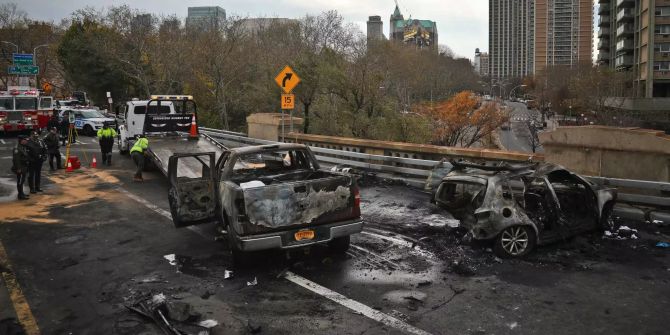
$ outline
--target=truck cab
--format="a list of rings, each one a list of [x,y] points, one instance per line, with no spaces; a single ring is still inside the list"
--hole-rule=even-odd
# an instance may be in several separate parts
[[[119,136],[118,147],[120,152],[125,154],[129,151],[137,136],[145,133],[145,121],[147,113],[152,114],[176,114],[175,104],[171,101],[161,101],[161,96],[152,96],[150,100],[139,100],[135,99],[131,101],[126,102],[125,106],[116,113],[123,114],[122,118],[124,121],[119,127]],[[190,96],[178,96],[188,100]]]

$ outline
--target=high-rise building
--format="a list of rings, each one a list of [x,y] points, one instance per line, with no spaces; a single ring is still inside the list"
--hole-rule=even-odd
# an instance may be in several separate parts
[[[405,20],[397,5],[396,6],[393,13],[390,18],[389,37],[390,40],[398,41],[409,44],[413,44],[420,48],[431,48],[437,51],[438,49],[438,33],[435,21],[428,20],[410,19]]]
[[[484,52],[480,52],[479,48],[478,47],[475,51],[474,65],[475,71],[478,75],[484,77],[488,76],[489,72],[489,57],[488,53]]]
[[[496,80],[504,80],[512,78],[521,78],[533,73],[534,65],[534,0],[489,0],[489,75]]]
[[[226,19],[226,14],[225,9],[218,6],[206,6],[202,7],[188,7],[188,15],[186,19],[186,27],[197,27],[201,28],[214,27],[218,27],[219,23]]]
[[[489,0],[489,35],[490,75],[495,79],[503,80],[511,78],[520,78],[541,71],[548,66],[557,65],[575,65],[579,62],[592,62],[592,30],[593,16],[591,0]]]
[[[535,50],[534,71],[538,72],[550,65],[573,65],[583,62],[592,63],[593,47],[593,0],[535,0]]]
[[[634,96],[640,98],[670,97],[670,1],[658,0],[599,0],[599,7],[597,12],[599,16],[598,25],[598,63],[619,71],[631,71],[634,79]]]
[[[383,29],[383,22],[380,16],[369,16],[369,20],[367,22],[367,37],[368,41],[375,40],[384,40]]]

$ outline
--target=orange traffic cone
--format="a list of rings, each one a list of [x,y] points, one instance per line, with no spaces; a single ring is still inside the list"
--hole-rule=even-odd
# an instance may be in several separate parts
[[[67,160],[67,165],[66,172],[73,172],[73,169],[72,164],[70,159]]]
[[[189,138],[192,139],[196,139],[198,138],[198,134],[196,122],[195,115],[193,115],[189,133]]]
[[[91,168],[97,168],[97,161],[95,155],[93,155],[91,166]]]

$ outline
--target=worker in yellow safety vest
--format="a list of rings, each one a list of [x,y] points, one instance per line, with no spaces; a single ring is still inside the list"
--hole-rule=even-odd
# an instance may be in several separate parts
[[[134,177],[134,181],[143,181],[142,172],[144,167],[146,150],[148,149],[149,143],[147,138],[143,135],[139,135],[139,137],[133,146],[130,151],[131,156],[137,167],[137,169]]]
[[[99,142],[101,150],[102,159],[102,163],[111,166],[112,156],[112,150],[114,143],[114,141],[117,136],[117,134],[115,130],[109,126],[108,122],[104,122],[102,128],[98,130],[97,135]]]

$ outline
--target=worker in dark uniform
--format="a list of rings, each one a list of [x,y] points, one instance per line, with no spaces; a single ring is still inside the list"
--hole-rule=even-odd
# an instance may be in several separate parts
[[[44,142],[36,131],[31,131],[31,137],[28,141],[27,145],[29,162],[28,173],[28,183],[30,188],[30,192],[33,193],[42,192],[41,186],[41,169],[46,157],[47,150]]]
[[[54,171],[57,169],[62,169],[61,160],[61,155],[59,151],[60,143],[59,136],[57,132],[57,128],[54,127],[49,128],[49,132],[45,138],[44,143],[46,144],[48,156],[49,161],[50,171]],[[55,169],[53,163],[55,157],[56,163]]]
[[[52,128],[59,128],[60,126],[56,112],[54,112],[54,113],[49,120],[47,124],[47,130],[51,131]]]
[[[65,146],[68,139],[68,131],[70,123],[67,117],[63,117],[63,120],[61,120],[59,129],[62,141],[62,146]]]
[[[142,134],[140,134],[137,140],[133,146],[130,151],[131,156],[137,167],[136,172],[134,176],[134,181],[143,181],[142,172],[144,168],[145,156],[146,151],[149,145],[148,139]]]
[[[23,186],[25,182],[28,171],[28,167],[29,163],[27,149],[27,139],[25,135],[19,135],[18,139],[19,143],[17,145],[13,150],[13,158],[12,171],[16,174],[17,178],[17,182],[18,200],[24,200],[29,199],[29,196],[25,194]]]
[[[106,165],[111,166],[112,156],[112,150],[117,133],[114,129],[110,127],[109,123],[105,122],[102,128],[98,130],[97,135],[99,142],[101,150],[102,160],[103,164],[108,164]]]

